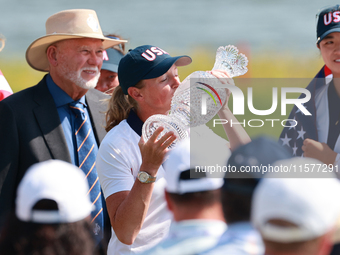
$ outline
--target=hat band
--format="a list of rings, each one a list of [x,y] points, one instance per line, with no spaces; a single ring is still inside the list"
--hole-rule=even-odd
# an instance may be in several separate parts
[[[272,224],[268,223],[260,227],[260,231],[264,238],[272,241],[281,242],[286,242],[284,243],[292,242],[303,241],[312,239],[318,236],[319,235],[317,235],[311,231],[297,227],[289,227],[275,226]],[[322,235],[321,233],[320,236]]]
[[[37,223],[59,223],[64,222],[64,220],[62,216],[60,215],[59,211],[54,211],[38,210],[34,210],[31,215],[31,219],[30,221]]]
[[[223,179],[221,178],[211,178],[205,177],[207,178],[196,178],[198,179],[193,178],[188,180],[179,180],[179,181],[177,189],[174,193],[183,194],[185,193],[200,192],[215,190],[221,188],[223,184]],[[170,194],[173,191],[169,190]]]

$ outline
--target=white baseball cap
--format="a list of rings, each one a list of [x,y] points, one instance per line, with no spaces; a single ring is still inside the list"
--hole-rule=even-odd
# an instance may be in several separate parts
[[[273,177],[278,177],[278,175],[267,174],[265,178],[261,181],[255,190],[253,197],[252,210],[252,221],[254,225],[260,232],[264,239],[284,243],[306,241],[323,235],[334,228],[339,219],[340,213],[340,205],[338,197],[340,193],[340,183],[333,172],[325,172],[322,178],[270,178]],[[307,158],[293,158],[277,161],[275,165],[302,165],[311,169],[312,166],[322,165],[322,162],[315,159]],[[294,224],[294,226],[290,227],[274,225],[269,221],[275,219],[282,220]]]
[[[27,171],[18,187],[16,202],[16,216],[21,220],[26,222],[45,223],[66,223],[75,222],[83,219],[90,215],[93,208],[93,206],[88,195],[87,195],[89,188],[84,172],[75,166],[63,161],[57,160],[49,160],[43,162],[37,163],[31,166]],[[49,199],[55,201],[58,206],[58,210],[51,211],[47,210],[33,210],[34,204],[43,199]]]
[[[190,178],[190,169],[194,169],[195,165],[202,165],[202,162],[204,162],[204,155],[200,155],[199,150],[193,151],[193,154],[190,154],[190,140],[189,138],[182,141],[169,153],[169,157],[164,164],[166,184],[165,188],[167,192],[180,194],[213,190],[221,188],[223,184],[223,178],[208,178],[204,172],[202,178]],[[227,163],[227,156],[223,162]]]

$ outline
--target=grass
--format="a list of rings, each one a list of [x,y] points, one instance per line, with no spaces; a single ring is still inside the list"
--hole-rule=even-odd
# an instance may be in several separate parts
[[[36,71],[31,68],[25,61],[17,59],[5,59],[4,61],[2,60],[0,64],[0,69],[13,90],[13,92],[17,92],[24,89],[34,85],[38,83],[44,75],[46,73]]]
[[[245,53],[248,59],[248,72],[241,77],[246,78],[313,78],[323,65],[323,61],[316,51],[309,54],[299,54],[299,55],[289,52],[278,52],[271,50],[264,52],[260,52],[250,53],[246,50],[239,49],[240,52]],[[211,70],[214,64],[215,58],[215,51],[208,50],[204,48],[195,48],[189,54],[193,60],[192,64],[191,64],[186,67],[179,68],[179,72],[182,80],[188,75],[193,72],[199,70],[205,71],[206,70]]]
[[[243,92],[245,96],[245,116],[236,116],[241,123],[244,119],[246,123],[245,129],[251,137],[264,134],[274,137],[278,137],[282,129],[281,121],[287,118],[292,106],[287,107],[287,114],[282,116],[280,112],[280,88],[293,86],[306,87],[310,81],[324,64],[317,52],[305,55],[295,55],[289,52],[277,52],[268,50],[267,52],[250,53],[249,50],[240,48],[240,52],[244,52],[249,59],[248,72],[240,78],[235,79],[235,83]],[[45,73],[33,70],[27,63],[22,60],[16,59],[3,59],[0,64],[0,68],[15,93],[16,92],[34,85],[38,83]],[[216,52],[199,47],[192,50],[189,54],[193,58],[193,63],[188,66],[179,68],[179,75],[182,80],[191,73],[198,70],[211,70],[214,64]],[[272,102],[272,87],[278,87],[278,107],[276,111],[269,116],[256,116],[249,111],[247,105],[247,87],[253,87],[253,101],[255,109],[270,109]],[[265,124],[261,127],[250,127],[247,122],[253,119],[261,119]],[[217,134],[224,136],[223,128],[212,128]],[[279,119],[280,122],[275,121],[273,128],[267,119]],[[250,125],[260,125],[261,121],[252,121]],[[230,108],[232,109],[232,97],[229,103]],[[208,124],[211,128],[213,124],[211,120]],[[292,97],[298,98],[297,94]]]

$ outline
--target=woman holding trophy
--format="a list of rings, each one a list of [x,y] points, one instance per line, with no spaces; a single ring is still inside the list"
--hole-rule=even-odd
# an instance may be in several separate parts
[[[164,196],[164,170],[162,166],[169,147],[177,138],[173,131],[165,132],[163,127],[157,128],[146,142],[142,137],[142,125],[149,117],[158,114],[165,115],[170,111],[172,97],[179,86],[181,86],[176,67],[190,64],[192,60],[187,56],[172,57],[162,49],[149,45],[144,45],[128,52],[119,63],[118,72],[120,86],[116,88],[110,100],[106,120],[106,128],[108,132],[101,144],[97,158],[97,169],[100,181],[105,198],[113,230],[108,249],[108,254],[135,254],[148,249],[160,242],[167,235],[172,216],[166,207]],[[224,152],[230,155],[230,150],[251,140],[241,125],[223,125],[230,143],[220,137],[219,142],[223,147]],[[237,121],[229,109],[226,100],[218,113],[220,118]],[[209,72],[223,83],[233,82],[226,71],[216,70]]]

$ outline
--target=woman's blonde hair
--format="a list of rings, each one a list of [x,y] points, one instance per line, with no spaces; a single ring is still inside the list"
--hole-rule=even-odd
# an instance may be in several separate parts
[[[134,99],[129,95],[125,95],[120,86],[116,87],[109,101],[108,106],[108,110],[106,113],[106,124],[105,128],[107,132],[120,123],[122,120],[127,119],[131,109],[133,108],[137,109],[138,108],[138,104],[136,100]],[[143,80],[140,80],[134,87],[138,88],[142,88],[144,85]]]

